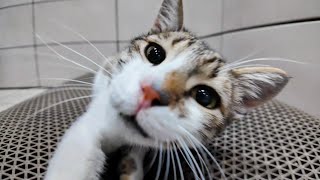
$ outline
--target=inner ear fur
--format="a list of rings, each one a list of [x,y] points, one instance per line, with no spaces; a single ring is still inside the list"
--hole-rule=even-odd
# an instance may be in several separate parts
[[[233,77],[234,94],[237,106],[241,106],[244,108],[253,108],[257,106],[262,104],[276,96],[285,86],[288,82],[289,78],[286,72],[280,69],[271,67],[247,67],[243,68],[239,68],[230,71]]]
[[[182,0],[164,0],[162,4],[156,19],[153,26],[150,31],[152,33],[157,33],[169,31],[179,31],[183,29],[183,5]]]

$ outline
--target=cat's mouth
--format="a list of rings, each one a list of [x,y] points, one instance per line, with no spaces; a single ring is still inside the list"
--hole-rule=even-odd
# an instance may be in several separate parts
[[[134,115],[129,116],[129,115],[120,114],[124,120],[125,124],[135,129],[145,138],[150,138],[150,137],[146,131],[137,123],[136,116]]]

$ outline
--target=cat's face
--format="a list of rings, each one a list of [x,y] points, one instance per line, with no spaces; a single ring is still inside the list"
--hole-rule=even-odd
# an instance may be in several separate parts
[[[211,138],[226,125],[229,119],[244,112],[248,109],[260,104],[276,95],[284,86],[288,80],[285,72],[277,68],[253,67],[227,69],[220,55],[210,48],[203,42],[190,33],[184,30],[182,26],[182,3],[178,0],[165,0],[154,25],[150,33],[133,39],[129,48],[120,54],[117,69],[113,74],[110,84],[111,94],[111,102],[130,131],[126,132],[133,143],[142,145],[157,146],[161,143],[174,142],[178,143],[198,140],[202,142]]]

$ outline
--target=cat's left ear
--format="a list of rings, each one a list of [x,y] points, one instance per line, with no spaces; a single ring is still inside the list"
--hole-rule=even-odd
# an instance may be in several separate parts
[[[152,28],[151,29],[151,33],[157,33],[169,31],[179,31],[183,29],[183,5],[182,0],[163,0],[163,2],[159,12]]]
[[[289,78],[285,71],[277,68],[269,67],[248,67],[244,68],[240,68],[231,70],[231,74],[233,77],[233,92],[234,108],[241,112],[238,113],[243,113],[250,109],[255,107],[269,100],[278,94],[284,87],[288,83]]]

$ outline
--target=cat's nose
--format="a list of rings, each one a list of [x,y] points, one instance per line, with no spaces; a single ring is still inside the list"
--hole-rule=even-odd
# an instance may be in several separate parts
[[[136,112],[137,114],[140,110],[149,108],[152,106],[160,106],[167,105],[166,100],[164,100],[162,93],[161,93],[155,89],[152,85],[147,84],[143,84],[142,86],[141,84],[142,97]]]
[[[142,85],[142,90],[144,93],[146,98],[145,99],[151,102],[150,106],[167,106],[169,103],[169,95],[159,88],[158,88],[154,85],[144,85],[143,87]]]
[[[160,101],[160,94],[150,85],[142,85],[141,90],[142,88],[143,96],[143,101],[144,101],[150,102],[150,105],[152,105],[152,102],[156,101]]]

